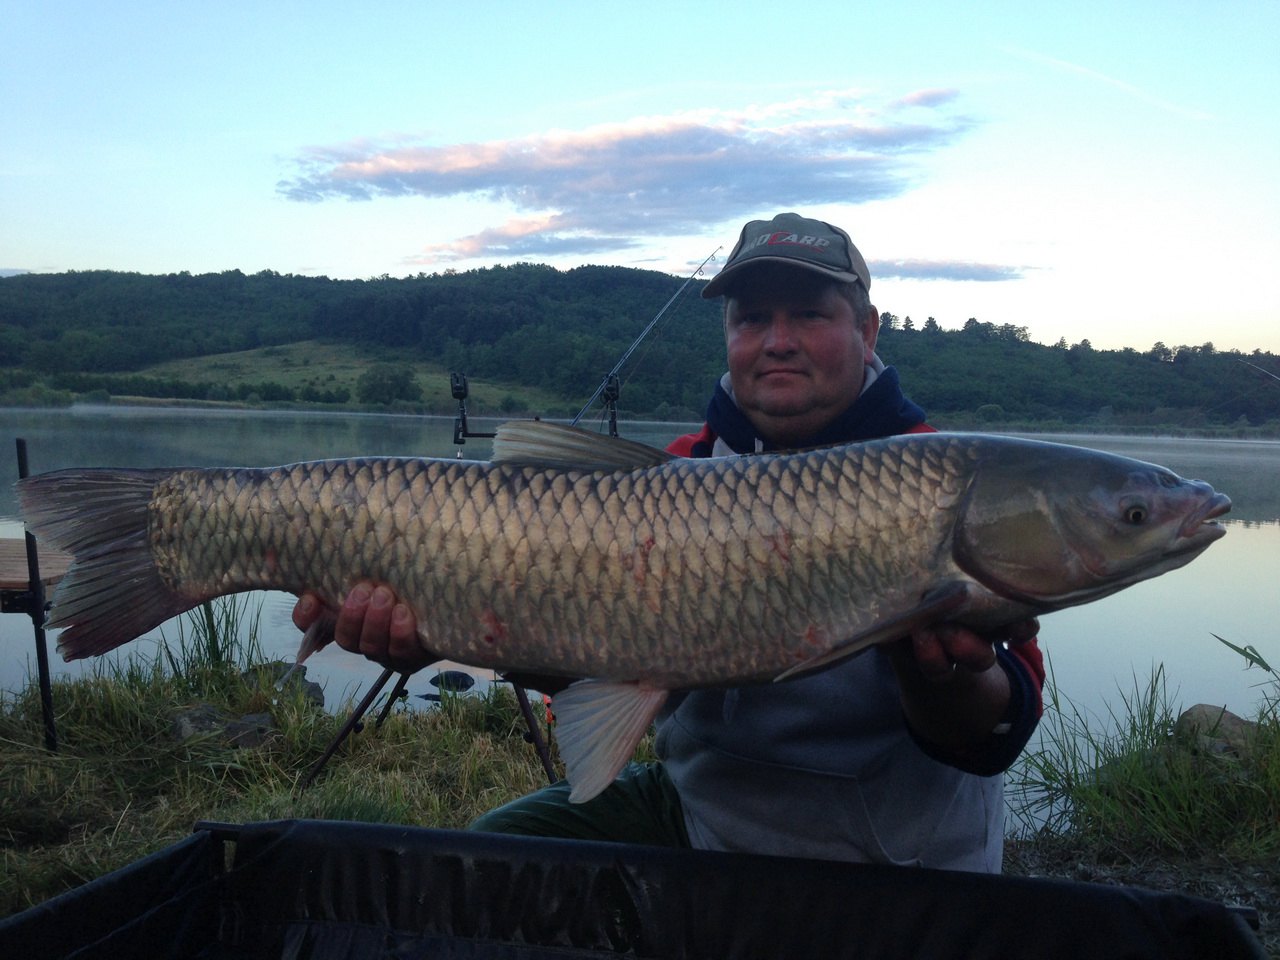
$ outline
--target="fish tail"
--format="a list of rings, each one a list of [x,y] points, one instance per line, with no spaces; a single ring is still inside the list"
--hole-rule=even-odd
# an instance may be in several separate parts
[[[179,594],[164,582],[153,558],[148,536],[149,506],[156,483],[173,472],[165,470],[92,469],[59,471],[19,480],[16,488],[25,524],[37,539],[73,555],[71,566],[55,591],[48,627],[63,628],[58,640],[58,651],[67,661],[105,653],[200,603],[205,598]]]

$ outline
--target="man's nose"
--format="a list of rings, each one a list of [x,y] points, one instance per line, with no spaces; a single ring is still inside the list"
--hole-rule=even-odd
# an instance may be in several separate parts
[[[775,315],[771,320],[768,326],[765,337],[764,348],[771,352],[792,352],[796,347],[793,329],[788,317],[784,315]]]

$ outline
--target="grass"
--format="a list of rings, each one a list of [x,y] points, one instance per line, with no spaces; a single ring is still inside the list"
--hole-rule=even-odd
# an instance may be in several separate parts
[[[53,685],[61,749],[55,754],[44,750],[39,699],[35,686],[0,699],[0,916],[9,915],[124,865],[188,835],[197,819],[243,822],[290,817],[358,820],[459,828],[484,811],[541,785],[546,779],[533,749],[523,740],[523,723],[511,691],[497,686],[486,696],[447,696],[436,710],[394,710],[380,729],[370,723],[342,747],[316,783],[304,792],[297,785],[336,733],[350,705],[336,716],[323,713],[293,685],[277,692],[252,638],[210,645],[205,611],[192,611],[189,630],[154,657],[102,662],[94,676]],[[269,712],[277,729],[260,747],[236,747],[217,733],[180,741],[171,732],[179,709],[204,702],[232,715]],[[215,604],[214,625],[243,617],[244,611],[229,613]]]
[[[1025,752],[1010,773],[1008,788],[1014,800],[1015,836],[1066,840],[1098,857],[1177,856],[1191,858],[1213,855],[1246,862],[1280,857],[1280,677],[1259,655],[1250,662],[1271,671],[1274,689],[1264,695],[1246,751],[1211,749],[1192,734],[1176,730],[1177,709],[1170,699],[1162,667],[1143,683],[1137,679],[1105,719],[1091,718],[1058,691],[1051,674],[1045,689],[1045,714],[1039,729],[1039,746]],[[1245,649],[1226,644],[1243,655]]]

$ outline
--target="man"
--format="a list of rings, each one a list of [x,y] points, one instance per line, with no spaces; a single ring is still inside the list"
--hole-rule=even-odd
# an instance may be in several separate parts
[[[941,624],[805,677],[779,684],[696,691],[672,697],[657,723],[657,764],[631,764],[600,797],[570,807],[565,784],[553,785],[479,818],[477,829],[995,872],[1000,870],[1004,805],[1001,773],[1019,754],[1038,720],[1043,672],[1032,620],[1002,638],[985,638],[955,625]],[[723,270],[704,288],[703,297],[723,296],[728,372],[715,389],[702,431],[676,440],[669,449],[683,456],[720,456],[866,440],[902,433],[930,431],[922,411],[901,393],[897,374],[874,354],[880,318],[869,298],[870,272],[847,233],[826,223],[787,213],[746,225]],[[384,587],[355,588],[337,617],[336,640],[343,646],[404,670],[423,665],[411,613]],[[322,614],[314,597],[303,597],[294,618],[303,629]]]

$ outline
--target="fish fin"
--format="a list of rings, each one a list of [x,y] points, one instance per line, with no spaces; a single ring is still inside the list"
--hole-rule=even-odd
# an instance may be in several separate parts
[[[321,617],[310,625],[304,633],[295,660],[294,667],[300,666],[312,655],[322,649],[334,640],[334,622],[326,617]]]
[[[660,465],[676,458],[670,453],[642,443],[603,435],[568,425],[529,420],[508,422],[498,426],[493,444],[492,461],[543,467],[592,470],[629,470]]]
[[[555,735],[571,786],[570,802],[581,803],[590,800],[606,788],[631,757],[669,694],[665,689],[645,687],[638,684],[596,680],[583,680],[574,683],[552,699],[552,708],[557,720]]]
[[[775,682],[812,672],[851,656],[874,645],[902,638],[917,628],[944,620],[963,605],[968,596],[968,588],[962,583],[952,583],[926,594],[918,606],[878,624],[872,628],[856,635],[832,649],[785,671],[775,678]]]
[[[63,629],[58,639],[58,651],[67,661],[104,653],[208,599],[177,594],[163,582],[153,561],[148,538],[148,509],[155,482],[173,471],[96,469],[59,471],[20,480],[16,486],[24,521],[35,537],[73,555],[71,566],[53,594],[51,615],[44,626]]]

